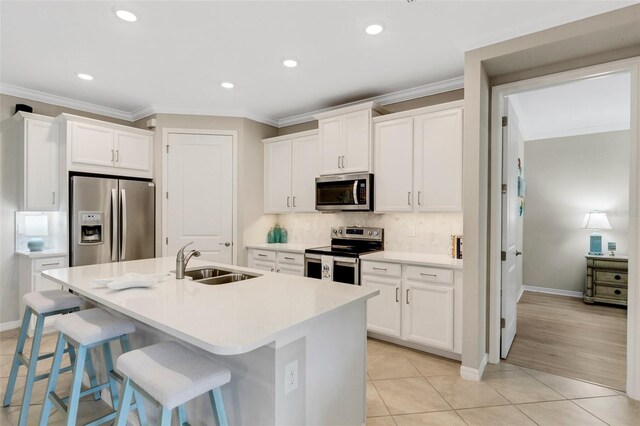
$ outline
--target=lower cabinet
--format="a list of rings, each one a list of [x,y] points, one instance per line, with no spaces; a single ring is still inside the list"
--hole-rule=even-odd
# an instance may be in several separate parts
[[[304,276],[304,254],[289,252],[272,250],[254,249],[250,248],[248,251],[248,267],[269,272],[273,272],[299,276]]]
[[[362,260],[362,285],[368,287],[380,290],[380,294],[367,302],[367,326],[369,331],[426,347],[461,354],[462,300],[462,271],[456,270]]]

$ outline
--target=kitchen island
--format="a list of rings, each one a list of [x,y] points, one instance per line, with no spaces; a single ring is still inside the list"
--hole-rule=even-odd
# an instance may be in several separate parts
[[[177,281],[172,273],[164,281],[147,288],[136,288],[118,291],[96,286],[93,280],[121,276],[127,273],[156,274],[175,270],[175,257],[161,258],[59,269],[43,272],[44,276],[75,292],[93,304],[136,321],[137,330],[132,339],[134,349],[171,338],[213,358],[231,370],[231,383],[222,388],[230,424],[264,425],[269,424],[364,424],[366,403],[366,300],[379,294],[377,290],[206,262],[193,259],[188,268],[211,266],[256,274],[260,277],[223,285],[207,285],[186,279]],[[214,424],[212,413],[206,395],[188,404],[187,411],[191,424]],[[294,365],[297,361],[298,387],[285,386],[285,367]],[[154,406],[148,404],[149,416],[155,415]]]

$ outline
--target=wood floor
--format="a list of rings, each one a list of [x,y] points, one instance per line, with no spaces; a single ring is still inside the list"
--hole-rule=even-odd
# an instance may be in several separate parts
[[[626,338],[627,312],[625,308],[598,304],[590,305],[586,304],[579,298],[525,292],[517,306],[517,334],[506,361],[513,364],[540,370],[561,376],[589,381],[624,391],[626,386]]]

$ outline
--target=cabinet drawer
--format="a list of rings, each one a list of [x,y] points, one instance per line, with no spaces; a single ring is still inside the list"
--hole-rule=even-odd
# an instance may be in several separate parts
[[[269,272],[274,272],[275,270],[275,262],[266,261],[258,260],[254,260],[253,265],[252,263],[252,268]]]
[[[304,254],[300,253],[278,252],[277,257],[278,263],[284,264],[284,263],[304,266]]]
[[[51,269],[55,269],[59,268],[66,267],[66,257],[56,257],[54,258],[50,258],[36,259],[34,262],[34,272],[39,272]]]
[[[252,257],[257,260],[262,260],[271,261],[275,262],[276,258],[276,252],[274,251],[262,250],[253,250],[253,255]]]
[[[407,266],[407,278],[411,280],[431,282],[435,283],[452,284],[453,282],[453,272],[452,270],[436,268],[415,266]]]
[[[401,277],[401,265],[399,264],[380,262],[363,261],[361,268],[362,274],[395,277]]]
[[[299,265],[285,264],[279,263],[276,272],[284,274],[300,276],[304,276],[304,267],[303,265]]]
[[[596,270],[594,279],[598,282],[604,282],[616,284],[622,284],[626,285],[628,281],[627,280],[627,273],[623,272],[601,271]]]
[[[626,300],[627,298],[627,288],[621,287],[595,285],[595,296]]]

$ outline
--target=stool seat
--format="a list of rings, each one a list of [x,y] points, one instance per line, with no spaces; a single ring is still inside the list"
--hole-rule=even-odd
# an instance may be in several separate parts
[[[62,310],[79,308],[82,304],[82,300],[81,298],[63,290],[47,290],[47,291],[27,293],[23,297],[25,304],[39,314],[45,314],[51,312]]]
[[[117,361],[117,368],[166,408],[171,409],[183,404],[200,395],[230,382],[231,375],[229,369],[222,367],[210,359],[195,353],[176,342],[168,341],[128,352],[120,356]]]
[[[90,346],[96,343],[110,340],[122,335],[133,333],[135,330],[135,326],[133,322],[129,320],[117,317],[99,308],[93,308],[62,316],[56,320],[55,327],[62,333],[84,346]]]

